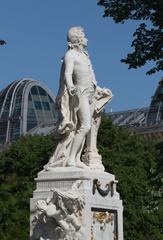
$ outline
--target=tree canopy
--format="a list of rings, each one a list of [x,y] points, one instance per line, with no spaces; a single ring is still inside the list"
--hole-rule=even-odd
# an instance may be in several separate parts
[[[108,117],[103,116],[98,138],[98,146],[107,172],[115,174],[118,183],[118,187],[124,207],[124,230],[125,240],[159,240],[163,239],[161,231],[163,220],[163,208],[161,195],[157,195],[161,190],[162,163],[161,156],[163,149],[161,143],[155,148],[153,145],[146,143],[140,138],[130,133],[123,129],[114,127]],[[10,148],[5,150],[0,153],[0,239],[3,240],[24,240],[28,239],[29,233],[29,217],[30,213],[29,206],[29,200],[36,187],[34,180],[37,174],[47,162],[55,147],[56,143],[54,137],[50,136],[26,136],[11,145]]]
[[[158,194],[158,190],[161,181],[160,176],[163,171],[159,164],[162,158],[162,151],[160,151],[160,145],[156,147],[151,143],[146,142],[139,136],[132,134],[125,129],[116,127],[112,125],[111,120],[104,116],[100,129],[98,137],[99,148],[102,155],[104,164],[107,172],[114,173],[118,181],[118,190],[123,201],[124,209],[124,240],[159,240],[163,239],[162,225],[163,217],[162,193]]]
[[[43,167],[47,162],[54,149],[55,145],[54,136],[48,136],[44,137],[42,136],[26,136],[11,145],[9,149],[4,151],[0,153],[0,183],[1,181],[0,190],[0,240],[25,240],[29,238],[29,224],[30,212],[29,205],[30,197],[32,197],[32,191],[36,188],[34,180],[37,174]]]
[[[150,61],[155,61],[155,66],[146,73],[148,74],[152,74],[158,71],[163,70],[163,30],[162,32],[163,26],[163,0],[99,0],[98,3],[99,5],[104,7],[104,17],[111,17],[117,23],[123,23],[127,20],[138,20],[142,21],[141,23],[133,35],[134,39],[131,45],[134,49],[134,51],[128,54],[126,58],[121,60],[123,62],[129,65],[129,69],[132,68],[137,68],[143,66]]]
[[[0,39],[0,45],[3,45],[7,43],[3,40],[1,39]]]

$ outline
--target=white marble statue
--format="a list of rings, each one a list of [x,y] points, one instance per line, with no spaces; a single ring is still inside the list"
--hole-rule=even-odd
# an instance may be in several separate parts
[[[41,239],[42,240],[82,240],[82,226],[80,220],[82,215],[82,211],[85,203],[82,195],[79,190],[79,189],[83,181],[78,180],[73,184],[71,189],[66,191],[62,191],[58,189],[51,190],[53,193],[53,197],[45,199],[39,199],[36,203],[36,211],[33,223],[31,240]]]
[[[97,82],[95,76],[89,56],[86,50],[88,40],[85,36],[83,28],[79,27],[72,27],[68,32],[67,38],[68,40],[68,50],[63,59],[60,77],[60,86],[56,101],[57,106],[61,113],[58,128],[58,134],[60,138],[58,145],[54,153],[49,162],[45,167],[47,170],[54,167],[61,166],[75,167],[86,168],[90,166],[90,160],[92,156],[98,155],[96,146],[97,132],[99,127],[100,119],[99,114],[105,105],[112,97],[112,92],[108,89],[103,89],[97,86]],[[86,139],[86,149],[82,162],[81,159],[81,154],[85,143]],[[101,164],[101,158],[98,158],[99,164]],[[91,164],[95,167],[96,163]]]

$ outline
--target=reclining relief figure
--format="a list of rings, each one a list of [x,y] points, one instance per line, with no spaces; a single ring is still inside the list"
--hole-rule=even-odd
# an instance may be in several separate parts
[[[71,189],[66,191],[62,191],[58,189],[52,189],[53,195],[51,198],[37,200],[35,207],[34,214],[32,222],[32,233],[31,240],[38,240],[36,239],[43,240],[82,240],[83,229],[81,223],[82,213],[85,203],[84,199],[82,195],[79,190],[79,189],[83,181],[78,180],[72,185]]]

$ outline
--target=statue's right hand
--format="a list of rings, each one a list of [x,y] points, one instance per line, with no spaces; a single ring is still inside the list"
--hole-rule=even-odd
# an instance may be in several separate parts
[[[76,88],[74,87],[70,87],[69,86],[68,91],[71,96],[74,96],[76,93]]]

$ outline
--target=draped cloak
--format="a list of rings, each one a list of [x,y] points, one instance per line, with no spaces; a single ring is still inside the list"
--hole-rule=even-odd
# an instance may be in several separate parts
[[[56,108],[59,112],[58,126],[57,129],[56,133],[59,138],[59,142],[53,155],[50,159],[48,164],[44,167],[46,168],[50,166],[51,167],[57,167],[66,166],[67,159],[69,155],[71,145],[75,132],[77,125],[77,112],[79,104],[79,100],[77,96],[71,96],[68,92],[65,79],[65,64],[63,59],[60,74],[59,88],[58,93],[56,99]]]
[[[56,108],[58,109],[59,113],[58,125],[57,130],[57,135],[60,137],[59,142],[56,148],[54,153],[45,167],[46,170],[50,167],[62,167],[66,166],[72,142],[79,124],[77,120],[77,111],[79,107],[79,99],[77,95],[73,96],[70,95],[67,88],[65,78],[65,64],[63,59],[60,74],[59,88],[58,93],[56,99]],[[96,87],[96,90],[94,100],[94,105],[95,107],[94,112],[97,113],[101,112],[104,107],[108,101],[112,100],[112,92],[108,89],[103,89],[99,87]]]

